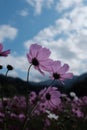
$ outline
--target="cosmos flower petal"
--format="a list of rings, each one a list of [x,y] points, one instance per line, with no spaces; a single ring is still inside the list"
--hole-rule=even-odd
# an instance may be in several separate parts
[[[1,52],[0,55],[5,57],[9,55],[7,54],[10,54],[10,50],[8,50]]]
[[[51,101],[52,103],[53,101],[53,104],[57,106],[58,105],[61,103],[61,99],[59,98],[56,100],[52,98]]]
[[[33,58],[36,57],[37,57],[38,53],[41,48],[41,46],[37,44],[32,44],[30,47],[30,54]]]
[[[52,71],[54,71],[54,72],[58,71],[61,66],[61,62],[59,61],[54,61],[52,65]]]
[[[27,54],[27,58],[30,64],[32,62],[32,58],[31,55]]]
[[[48,87],[51,89],[49,90],[55,90],[53,91],[58,90],[58,88],[53,86]],[[57,91],[56,91],[56,92],[60,93]]]
[[[49,66],[51,66],[53,64],[53,60],[49,58],[48,58],[44,60],[40,60],[40,65]]]
[[[10,50],[2,51],[3,50],[3,46],[4,45],[0,44],[0,56],[4,56],[4,57],[8,56],[9,53],[10,55]]]
[[[67,79],[69,79],[67,78],[72,79],[73,75],[72,73],[65,73],[64,75],[63,73],[63,78]]]
[[[65,64],[57,71],[62,74],[63,73],[67,72],[69,69],[69,65],[67,64]]]
[[[37,56],[38,59],[40,60],[44,59],[43,60],[48,58],[49,57],[51,53],[49,49],[45,48],[41,48],[38,55]]]
[[[41,66],[43,70],[51,72],[50,71],[52,70],[52,66],[51,65],[53,61],[54,60],[49,59],[45,59],[47,60],[40,61],[40,66]]]

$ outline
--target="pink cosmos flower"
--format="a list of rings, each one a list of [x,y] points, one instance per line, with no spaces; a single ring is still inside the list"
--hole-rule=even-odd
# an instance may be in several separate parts
[[[0,44],[0,56],[4,56],[4,57],[8,56],[9,53],[10,55],[10,50],[2,51],[3,50],[3,46],[4,45]]]
[[[38,110],[42,113],[46,112],[46,104],[42,102],[40,102],[38,106]]]
[[[46,88],[40,91],[39,96],[42,101],[45,102],[46,106],[47,104],[48,109],[54,108],[58,107],[61,102],[60,95],[61,97],[61,94],[57,89],[56,87],[50,87],[52,86],[48,87],[46,90]]]
[[[82,111],[78,108],[79,109],[72,109],[72,112],[77,115],[78,118],[83,117],[84,117],[84,115]]]
[[[32,106],[34,104],[37,97],[37,95],[33,90],[31,93],[30,91],[29,98],[29,102]]]
[[[69,68],[68,64],[63,64],[65,65],[61,66],[61,62],[59,61],[54,61],[51,67],[52,68],[50,74],[52,75],[49,77],[55,80],[60,80],[62,82],[66,79],[70,79],[74,76],[73,75],[72,73],[68,73],[66,72],[70,69]]]
[[[53,60],[49,59],[50,54],[51,54],[50,50],[46,48],[41,48],[43,47],[37,44],[33,44],[30,46],[30,50],[28,54],[27,55],[28,60],[30,64],[34,65],[34,68],[38,70],[39,70],[40,73],[44,74],[43,70],[44,71],[49,71],[50,67],[49,67],[52,61]]]
[[[18,117],[15,113],[11,113],[10,115],[12,119],[17,119]]]
[[[19,115],[19,119],[22,123],[24,121],[25,117],[26,116],[22,113],[20,114]]]

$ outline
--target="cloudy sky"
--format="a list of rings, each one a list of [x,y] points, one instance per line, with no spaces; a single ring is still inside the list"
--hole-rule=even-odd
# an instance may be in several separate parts
[[[51,57],[55,60],[59,60],[63,63],[68,63],[70,67],[70,71],[74,73],[75,75],[79,75],[85,72],[87,72],[87,0],[0,0],[0,43],[3,43],[4,49],[11,49],[11,54],[6,58],[2,57],[0,58],[0,62],[4,67],[3,71],[1,71],[1,73],[5,73],[7,64],[11,64],[14,68],[14,71],[10,72],[9,71],[9,75],[16,76],[26,80],[27,71],[29,64],[26,57],[26,54],[29,50],[29,46],[33,43],[37,43],[41,45],[50,49],[52,53],[51,52]],[[30,79],[35,81],[39,81],[41,79],[45,80],[45,79],[49,77],[44,77],[36,70],[32,69],[30,73]]]

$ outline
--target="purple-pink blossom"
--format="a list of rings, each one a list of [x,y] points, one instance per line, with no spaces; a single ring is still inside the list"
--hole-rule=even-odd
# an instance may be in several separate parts
[[[75,114],[77,114],[75,115],[79,118],[84,117],[84,115],[82,111],[79,109],[81,108],[75,109],[73,107],[72,112]]]
[[[37,95],[33,90],[31,93],[30,91],[29,98],[29,102],[32,106],[35,102],[37,97]]]
[[[40,73],[44,74],[43,70],[44,71],[49,71],[50,67],[50,65],[52,62],[52,61],[49,57],[51,53],[49,49],[46,48],[41,46],[41,45],[36,44],[32,44],[30,47],[29,53],[27,55],[28,60],[30,64],[34,65],[34,68],[37,69]]]
[[[62,66],[60,61],[54,61],[52,65],[51,64],[51,69],[50,74],[52,75],[49,77],[55,80],[59,80],[63,82],[65,79],[71,79],[73,76],[73,74],[68,72],[67,74],[67,72],[69,69],[69,65],[67,64],[65,64]]]
[[[8,56],[9,53],[10,55],[10,50],[3,51],[3,46],[0,42],[0,56],[4,56],[4,57]]]
[[[52,86],[48,87],[46,90],[46,88],[40,91],[39,96],[42,101],[45,102],[45,103],[48,108],[49,109],[58,107],[61,102],[60,96],[61,98],[61,93],[58,91],[56,87],[50,87]]]
[[[22,123],[24,121],[25,117],[26,116],[22,113],[20,114],[19,115],[19,119]]]
[[[46,112],[46,108],[47,108],[46,104],[42,102],[40,102],[38,106],[38,110],[42,113]]]

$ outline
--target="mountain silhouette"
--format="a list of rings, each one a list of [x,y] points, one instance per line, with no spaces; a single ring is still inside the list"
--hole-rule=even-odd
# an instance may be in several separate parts
[[[85,73],[79,76],[78,77],[71,88],[70,87],[70,91],[72,91],[76,93],[78,97],[85,96],[87,96],[87,73]]]
[[[5,75],[1,74],[0,75],[0,94],[2,94],[2,89],[4,93],[4,96],[9,96],[9,95],[11,96],[16,94],[20,94],[22,95],[26,94],[26,89],[28,84],[29,91],[35,91],[37,93],[42,89],[46,87],[47,87],[51,86],[49,85],[57,87],[59,91],[63,92],[61,93],[65,93],[69,94],[71,91],[75,92],[78,97],[85,96],[87,95],[87,73],[83,73],[85,74],[82,74],[78,76],[73,76],[73,78],[72,79],[68,79],[64,81],[64,84],[60,83],[62,82],[56,81],[48,80],[41,82],[32,82],[30,81],[27,85],[27,82],[17,77],[13,78],[15,77],[9,77],[11,76],[6,77]]]

